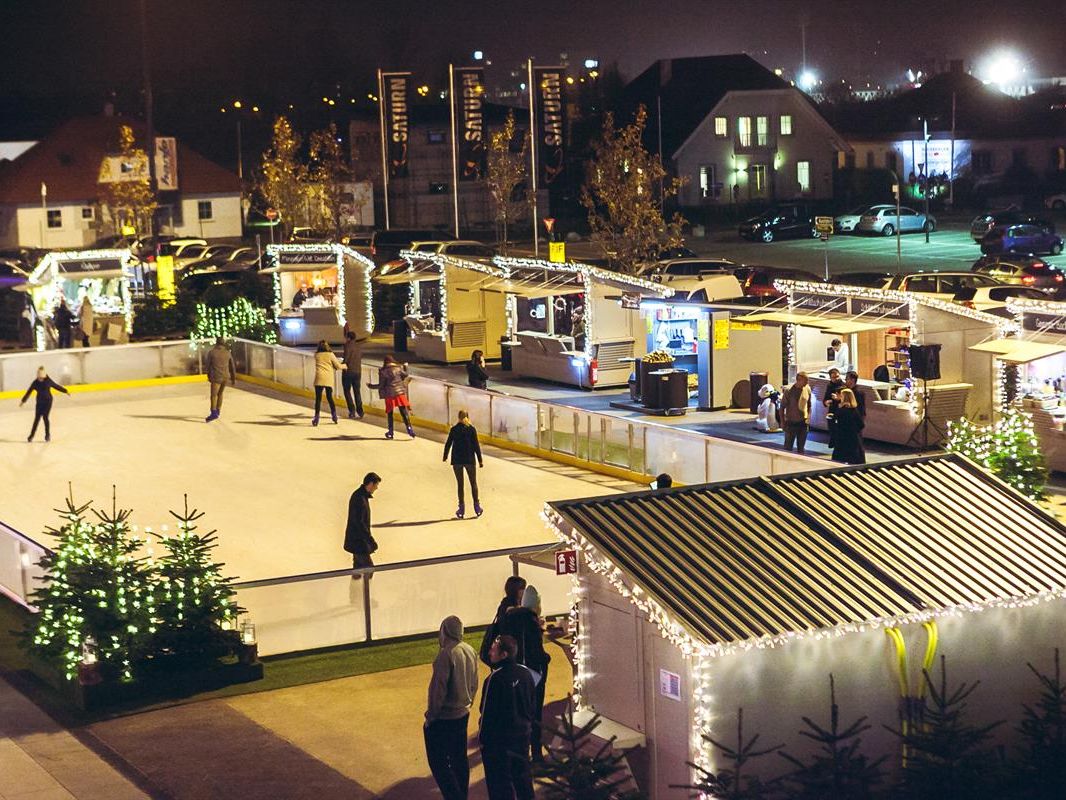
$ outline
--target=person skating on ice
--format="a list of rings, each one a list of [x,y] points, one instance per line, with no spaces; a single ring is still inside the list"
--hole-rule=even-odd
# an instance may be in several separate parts
[[[42,365],[37,369],[37,376],[26,391],[20,402],[20,406],[25,404],[32,392],[36,394],[36,404],[34,421],[27,441],[32,443],[39,424],[43,419],[45,434],[45,441],[50,442],[50,421],[49,417],[53,401],[52,393],[53,389],[69,395],[68,390],[51,379]]]
[[[379,396],[384,402],[388,423],[386,438],[394,439],[394,410],[399,410],[405,424],[407,432],[411,438],[416,437],[410,421],[409,412],[410,405],[407,389],[408,371],[406,362],[402,366],[398,364],[393,356],[385,355],[383,366],[379,369],[378,384],[368,383],[369,388],[378,390]]]
[[[216,343],[207,354],[205,367],[210,387],[210,413],[205,421],[209,423],[219,418],[220,414],[224,391],[227,381],[235,387],[236,379],[236,368],[231,352],[225,345],[225,340],[221,336],[216,338]]]
[[[334,424],[338,423],[336,405],[333,397],[334,375],[335,371],[342,371],[344,367],[334,354],[326,340],[321,340],[318,344],[317,351],[315,355],[315,377],[314,381],[315,399],[315,410],[312,425],[317,426],[319,422],[322,398],[324,392],[331,412],[331,417]]]
[[[479,517],[484,513],[479,501],[477,479],[477,466],[483,467],[483,460],[477,433],[469,418],[469,414],[461,409],[458,413],[458,422],[451,428],[444,447],[443,461],[447,461],[451,451],[451,464],[457,484],[458,502],[456,517],[462,519],[465,513],[464,472],[469,479],[475,515]]]

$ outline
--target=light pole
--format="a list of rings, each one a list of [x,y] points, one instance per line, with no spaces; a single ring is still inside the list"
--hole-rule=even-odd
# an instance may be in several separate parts
[[[897,275],[902,274],[901,253],[900,224],[901,211],[900,204],[900,193],[901,189],[899,177],[894,170],[888,170],[894,179],[893,189],[896,201],[896,221],[895,227],[897,258]]]
[[[930,238],[930,226],[929,222],[930,204],[929,196],[930,192],[930,182],[931,172],[929,167],[928,148],[929,137],[928,126],[928,121],[923,118],[924,157],[925,187],[924,185],[925,207],[925,220],[923,225],[925,233],[925,242],[929,244]]]

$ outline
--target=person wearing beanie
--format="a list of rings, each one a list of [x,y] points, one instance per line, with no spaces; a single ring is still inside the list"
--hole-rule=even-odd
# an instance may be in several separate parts
[[[467,755],[467,731],[469,715],[477,688],[478,678],[477,655],[471,646],[463,641],[464,625],[457,616],[449,616],[442,621],[439,631],[440,649],[434,663],[428,690],[428,699],[424,725],[424,735],[427,758],[433,776],[445,800],[464,800],[468,797],[469,777],[469,765]]]
[[[550,657],[544,648],[544,621],[541,616],[541,598],[535,586],[527,585],[522,596],[521,605],[507,610],[500,626],[500,633],[514,638],[518,647],[516,661],[532,671],[536,682],[530,738],[532,761],[543,761],[542,734],[542,719],[548,668]]]

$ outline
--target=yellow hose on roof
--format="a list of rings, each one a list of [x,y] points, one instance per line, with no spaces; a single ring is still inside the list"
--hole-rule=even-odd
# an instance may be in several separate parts
[[[927,635],[927,641],[926,648],[922,663],[923,674],[919,689],[918,697],[924,701],[928,685],[925,675],[932,668],[935,658],[938,642],[938,629],[935,620],[930,620],[922,623]]]

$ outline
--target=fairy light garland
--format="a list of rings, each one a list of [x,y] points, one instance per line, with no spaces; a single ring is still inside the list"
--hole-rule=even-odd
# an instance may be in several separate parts
[[[346,299],[349,288],[354,292],[356,287],[347,287],[345,258],[359,264],[363,276],[361,296],[366,310],[366,323],[364,331],[367,335],[372,334],[374,325],[372,275],[375,268],[374,262],[358,251],[348,246],[334,243],[320,243],[318,244],[273,244],[267,246],[266,252],[271,268],[275,270],[273,274],[274,305],[275,315],[280,315],[283,305],[281,278],[282,265],[281,254],[288,254],[295,257],[290,264],[297,267],[301,266],[322,268],[327,265],[323,262],[312,262],[304,264],[299,261],[299,256],[332,254],[334,258],[333,265],[337,271],[337,293],[335,306],[337,310],[339,323],[344,326],[347,322]]]
[[[266,317],[265,311],[255,306],[246,297],[238,297],[228,305],[220,308],[208,306],[202,302],[196,305],[195,323],[189,338],[195,345],[204,340],[213,341],[219,337],[227,339],[240,335],[254,336],[268,344],[274,344],[278,341],[277,333]]]

